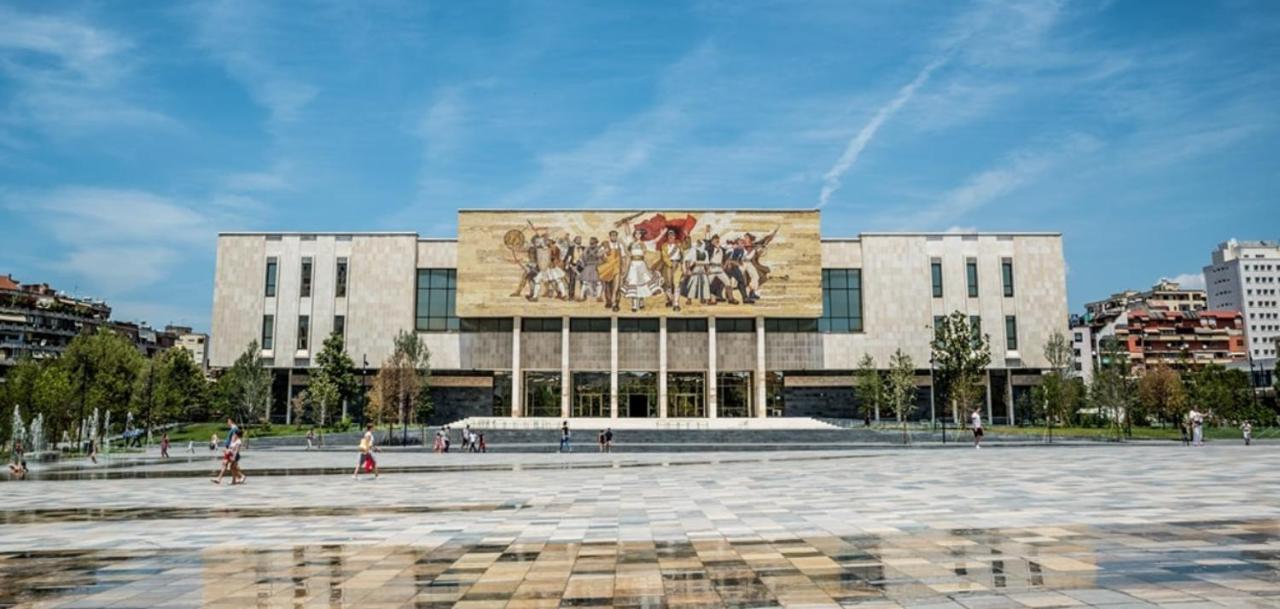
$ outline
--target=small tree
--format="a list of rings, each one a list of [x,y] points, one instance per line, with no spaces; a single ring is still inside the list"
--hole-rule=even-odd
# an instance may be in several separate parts
[[[1088,398],[1090,405],[1100,413],[1105,413],[1118,439],[1124,436],[1128,429],[1135,398],[1136,389],[1128,374],[1127,358],[1121,353],[1118,341],[1109,339],[1102,342],[1100,347],[1104,354],[1104,360],[1109,363],[1098,368],[1088,389]]]
[[[259,344],[253,340],[219,381],[226,384],[221,389],[222,397],[227,400],[224,405],[227,415],[237,421],[246,423],[257,418],[259,412],[262,416],[262,420],[269,422],[269,413],[272,388],[271,373],[261,364]]]
[[[909,355],[897,349],[890,359],[890,368],[885,389],[888,403],[894,412],[901,426],[904,445],[908,442],[907,425],[907,417],[913,406],[916,392],[915,367]]]
[[[317,366],[312,382],[313,386],[316,379],[323,377],[337,390],[337,398],[327,406],[351,402],[359,396],[361,389],[358,382],[353,362],[346,352],[343,338],[341,334],[333,333],[324,342],[321,350],[316,358]]]
[[[1187,398],[1185,389],[1178,373],[1165,366],[1157,366],[1146,371],[1138,380],[1138,400],[1146,416],[1161,421],[1177,422],[1183,419],[1186,413]]]
[[[933,361],[936,368],[935,374],[951,405],[953,418],[961,422],[960,411],[966,411],[976,403],[984,390],[983,378],[987,367],[991,361],[989,335],[982,334],[963,312],[956,311],[941,319],[935,330],[934,337],[931,344]]]
[[[1046,432],[1050,441],[1052,440],[1052,427],[1055,421],[1060,421],[1064,426],[1069,422],[1079,398],[1079,386],[1071,377],[1074,360],[1073,349],[1062,332],[1054,332],[1045,344],[1044,355],[1050,367],[1048,374],[1044,375],[1040,384],[1035,391],[1035,401],[1045,418]]]
[[[884,380],[877,368],[873,357],[866,353],[859,363],[858,368],[854,374],[854,382],[857,397],[862,401],[865,420],[871,420],[873,413],[878,413],[880,408],[885,403],[885,385]]]
[[[340,393],[336,384],[326,375],[317,375],[313,379],[307,392],[311,399],[312,404],[315,411],[316,421],[321,431],[320,444],[323,445],[323,431],[328,419],[328,413],[338,402]]]

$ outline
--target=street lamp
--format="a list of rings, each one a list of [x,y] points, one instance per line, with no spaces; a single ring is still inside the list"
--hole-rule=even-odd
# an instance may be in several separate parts
[[[929,362],[930,364],[930,401],[931,415],[936,419],[935,390],[935,374],[934,376],[935,362],[934,358],[931,353]],[[946,445],[946,429],[945,412],[942,421],[942,443]]]

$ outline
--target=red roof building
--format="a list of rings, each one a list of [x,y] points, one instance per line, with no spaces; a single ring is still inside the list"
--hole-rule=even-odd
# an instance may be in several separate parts
[[[1224,365],[1246,359],[1243,318],[1238,311],[1220,310],[1192,311],[1158,311],[1138,310],[1128,312],[1124,321],[1116,326],[1115,335],[1126,346],[1131,364],[1136,368],[1147,368],[1160,365],[1183,369],[1192,368],[1212,363]]]

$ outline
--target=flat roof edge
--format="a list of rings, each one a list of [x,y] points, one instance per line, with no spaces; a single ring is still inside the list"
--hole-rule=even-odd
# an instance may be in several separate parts
[[[324,236],[410,236],[417,237],[418,233],[411,231],[221,231],[217,233],[219,237],[226,236]]]

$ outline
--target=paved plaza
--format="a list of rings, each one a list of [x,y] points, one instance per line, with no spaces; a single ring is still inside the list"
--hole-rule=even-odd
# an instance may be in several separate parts
[[[1280,607],[1280,455],[1271,447],[1219,443],[1202,448],[1156,445],[1043,446],[695,454],[430,454],[390,451],[382,453],[383,477],[351,480],[354,452],[251,451],[243,459],[251,477],[245,486],[215,486],[207,480],[214,463],[207,453],[163,463],[133,458],[92,465],[69,463],[38,471],[32,481],[0,481],[0,607],[448,607],[472,608],[605,607],[833,607],[973,609],[1076,607]]]

